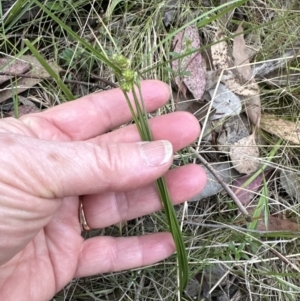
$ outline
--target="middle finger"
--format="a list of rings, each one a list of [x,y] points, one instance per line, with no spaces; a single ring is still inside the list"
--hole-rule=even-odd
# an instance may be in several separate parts
[[[190,144],[196,140],[200,133],[200,128],[198,120],[190,113],[182,112],[177,112],[169,114],[158,116],[154,118],[149,120],[149,123],[154,140],[167,140],[171,142],[173,146],[173,150],[177,151]],[[114,131],[97,137],[89,140],[89,141],[97,144],[102,143],[128,143],[137,142],[141,140],[140,136],[137,129],[135,125],[131,125],[126,127],[118,129]]]

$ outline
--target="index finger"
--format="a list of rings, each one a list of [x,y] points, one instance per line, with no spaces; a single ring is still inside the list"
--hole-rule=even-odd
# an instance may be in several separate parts
[[[122,90],[119,88],[110,90],[85,96],[75,101],[69,102],[52,108],[43,112],[32,115],[29,117],[36,120],[27,124],[37,129],[48,126],[58,130],[72,140],[85,140],[100,135],[125,123],[132,119],[130,111]],[[164,105],[168,100],[170,95],[169,88],[165,83],[155,80],[146,80],[141,82],[142,94],[147,112],[153,111]],[[134,99],[130,92],[130,100]]]

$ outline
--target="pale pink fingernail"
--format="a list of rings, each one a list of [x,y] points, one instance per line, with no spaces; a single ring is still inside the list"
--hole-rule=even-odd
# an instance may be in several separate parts
[[[172,145],[169,141],[165,140],[161,140],[157,141],[149,142],[144,142],[140,144],[141,157],[143,158],[146,164],[153,167],[162,165],[166,163],[170,160],[173,155],[173,149]]]

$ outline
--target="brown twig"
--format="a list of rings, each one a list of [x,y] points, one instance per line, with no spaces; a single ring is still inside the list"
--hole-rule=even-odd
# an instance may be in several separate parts
[[[92,78],[96,79],[112,87],[117,88],[118,86],[118,85],[106,79],[95,74],[92,73],[90,74]]]
[[[22,74],[10,72],[0,72],[0,76],[8,76],[26,78],[30,78],[42,80],[50,79],[50,77],[46,77],[38,76],[27,74]],[[100,84],[86,82],[74,80],[64,79],[63,81],[67,83],[69,83],[85,85],[93,87],[95,87],[104,88],[99,85]],[[101,78],[102,80],[99,79],[99,77],[95,78],[97,79],[105,83],[105,84],[109,85],[113,87],[117,87],[118,86],[108,81],[106,81],[102,78]],[[92,76],[93,78],[95,77],[93,76]]]
[[[189,149],[201,162],[212,174],[222,186],[232,199],[235,203],[243,215],[244,215],[247,222],[251,222],[252,220],[252,218],[236,196],[227,184],[223,181],[222,177],[218,174],[218,172],[214,170],[212,166],[193,148],[191,147],[189,147]]]

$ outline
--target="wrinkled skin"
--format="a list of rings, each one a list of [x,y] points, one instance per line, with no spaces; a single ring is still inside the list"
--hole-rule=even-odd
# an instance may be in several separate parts
[[[83,205],[88,225],[93,228],[102,228],[123,221],[135,218],[161,209],[161,205],[155,190],[154,180],[165,174],[166,179],[173,202],[177,204],[190,198],[201,191],[206,180],[204,171],[198,165],[189,165],[168,171],[172,161],[172,149],[167,147],[168,143],[155,142],[145,145],[154,147],[157,156],[146,160],[141,150],[143,146],[136,128],[132,125],[107,133],[130,120],[130,114],[122,93],[119,89],[109,91],[87,96],[75,101],[52,108],[44,112],[22,116],[19,120],[8,118],[0,121],[0,142],[1,146],[0,167],[0,300],[48,300],[74,278],[101,273],[128,269],[151,264],[170,256],[174,251],[174,244],[170,233],[158,233],[136,237],[117,238],[101,236],[85,240],[80,236],[81,230],[78,216],[79,196],[83,195]],[[199,124],[192,115],[183,112],[156,117],[149,120],[155,140],[169,140],[175,152],[194,141],[200,133]],[[161,107],[169,98],[168,86],[158,81],[143,81],[142,88],[146,107],[149,112]],[[169,148],[169,153],[164,157],[161,151]]]

